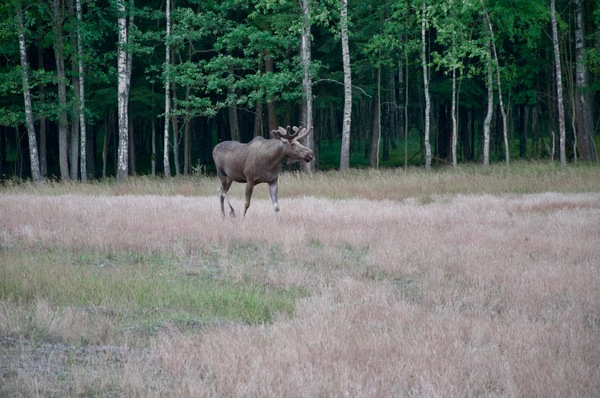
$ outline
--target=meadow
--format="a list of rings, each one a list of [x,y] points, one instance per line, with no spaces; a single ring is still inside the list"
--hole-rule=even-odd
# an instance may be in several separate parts
[[[510,167],[463,166],[458,169],[361,170],[317,173],[312,176],[288,172],[280,177],[281,220],[274,215],[265,185],[258,186],[246,218],[221,218],[217,195],[218,181],[209,175],[171,179],[132,177],[126,182],[103,181],[88,183],[7,183],[0,187],[0,397],[126,396],[139,397],[314,397],[466,396],[593,397],[600,393],[600,168],[591,166],[560,168],[550,164],[517,162]],[[236,184],[229,193],[238,214],[243,206],[243,186]]]

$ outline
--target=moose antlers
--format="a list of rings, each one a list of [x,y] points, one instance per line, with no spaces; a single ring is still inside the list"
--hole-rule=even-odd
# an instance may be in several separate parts
[[[287,126],[287,128],[279,127],[278,130],[272,130],[270,134],[274,137],[278,137],[282,139],[285,139],[291,142],[296,141],[308,135],[312,130],[312,126],[308,129],[305,127],[299,127],[295,126],[293,127]],[[295,133],[289,133],[292,128]]]

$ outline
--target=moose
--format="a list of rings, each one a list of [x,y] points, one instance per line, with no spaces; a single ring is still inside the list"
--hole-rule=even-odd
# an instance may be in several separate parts
[[[269,184],[270,197],[275,211],[279,217],[278,190],[278,180],[280,165],[283,159],[311,161],[315,158],[313,151],[300,143],[300,139],[310,134],[312,128],[286,126],[287,128],[280,127],[276,130],[271,130],[271,139],[265,139],[260,136],[245,144],[235,141],[224,141],[216,145],[212,153],[221,185],[219,193],[222,216],[225,217],[225,200],[229,208],[231,217],[235,217],[235,212],[231,204],[227,193],[233,182],[246,183],[244,217],[249,208],[254,186],[261,183]],[[289,131],[293,129],[293,134]]]

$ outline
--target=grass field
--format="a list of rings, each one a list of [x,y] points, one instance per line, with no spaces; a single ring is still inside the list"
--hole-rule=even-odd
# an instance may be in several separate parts
[[[257,187],[247,218],[220,218],[216,178],[203,176],[165,180],[137,177],[119,185],[114,182],[21,184],[0,186],[0,397],[127,396],[151,397],[298,396],[529,396],[600,396],[600,167],[559,168],[542,163],[516,163],[511,168],[466,166],[459,169],[329,172],[308,176],[291,173],[280,177],[281,221],[274,215],[265,185]],[[235,184],[230,196],[239,214],[243,204],[243,186]]]

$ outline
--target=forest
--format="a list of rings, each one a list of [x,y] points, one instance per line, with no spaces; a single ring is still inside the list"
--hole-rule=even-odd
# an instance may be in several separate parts
[[[120,181],[131,175],[180,175],[215,172],[210,151],[218,142],[230,139],[247,142],[283,125],[314,127],[306,143],[316,154],[315,161],[301,167],[307,171],[334,169],[394,167],[505,163],[509,166],[511,159],[543,159],[564,165],[597,161],[600,118],[600,0],[384,0],[380,2],[337,0],[144,0],[6,0],[0,8],[0,178],[80,180],[113,177]]]

